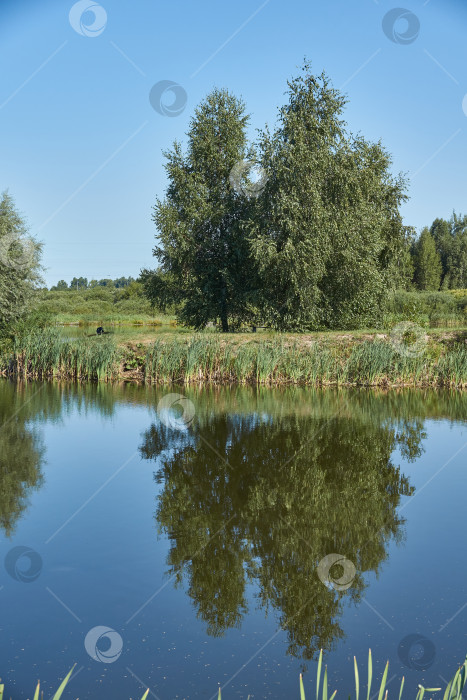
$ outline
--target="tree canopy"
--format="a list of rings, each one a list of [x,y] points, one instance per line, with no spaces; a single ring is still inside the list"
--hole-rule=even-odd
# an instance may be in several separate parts
[[[223,331],[258,319],[279,330],[305,330],[340,327],[345,328],[374,323],[380,316],[389,290],[397,288],[406,273],[404,267],[410,230],[402,225],[399,207],[405,198],[406,180],[391,175],[391,158],[380,142],[373,143],[349,133],[342,115],[346,101],[324,73],[315,77],[306,63],[301,74],[288,83],[288,101],[279,111],[277,128],[262,131],[255,146],[247,143],[248,118],[243,102],[225,90],[213,90],[196,110],[190,124],[186,153],[177,141],[165,155],[168,186],[164,200],[158,199],[153,213],[159,236],[154,252],[160,266],[154,274],[144,270],[146,293],[156,303],[178,303],[180,320],[196,329],[219,320]],[[255,183],[248,170],[255,163],[264,175]]]
[[[255,269],[250,259],[248,242],[244,230],[249,201],[239,196],[231,186],[230,179],[232,168],[245,157],[247,150],[246,130],[248,121],[243,102],[226,91],[216,89],[198,106],[190,123],[186,154],[178,142],[165,155],[169,183],[164,201],[158,199],[154,209],[154,221],[158,227],[159,239],[153,253],[160,262],[160,269],[148,289],[159,294],[161,299],[177,301],[181,304],[179,316],[185,323],[196,328],[202,328],[210,321],[220,319],[223,331],[229,330],[229,324],[237,324],[252,315],[251,300],[255,284]]]
[[[0,331],[4,332],[11,328],[12,324],[27,313],[32,307],[33,299],[38,286],[41,281],[40,272],[40,261],[42,245],[29,235],[25,221],[17,210],[13,199],[9,193],[4,191],[0,199]]]
[[[399,263],[409,230],[402,225],[399,206],[405,199],[406,180],[391,175],[391,158],[380,142],[374,143],[349,133],[342,115],[346,100],[331,84],[325,73],[319,76],[312,75],[309,64],[305,64],[302,74],[288,83],[288,102],[279,112],[278,126],[273,133],[263,132],[260,143],[261,161],[269,174],[264,194],[258,201],[257,215],[251,223],[254,256],[261,272],[261,295],[263,312],[273,326],[282,330],[311,330],[319,328],[351,328],[372,324],[379,318],[389,290],[397,288],[401,272]]]

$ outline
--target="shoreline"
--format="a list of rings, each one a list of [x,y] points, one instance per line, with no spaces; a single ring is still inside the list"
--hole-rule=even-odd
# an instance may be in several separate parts
[[[343,333],[328,335],[276,335],[272,337],[221,335],[210,333],[162,334],[159,338],[137,343],[131,342],[116,344],[112,337],[67,339],[55,331],[45,330],[15,341],[13,347],[0,356],[0,376],[12,379],[129,382],[143,385],[292,386],[366,388],[377,387],[385,389],[414,388],[467,389],[467,344],[465,331],[425,336],[421,345],[406,346],[385,333]]]

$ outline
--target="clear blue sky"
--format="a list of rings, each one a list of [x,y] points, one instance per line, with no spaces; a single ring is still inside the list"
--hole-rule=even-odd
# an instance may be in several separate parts
[[[31,232],[44,242],[45,278],[48,284],[77,275],[97,278],[136,275],[142,267],[154,266],[152,255],[155,231],[150,209],[166,185],[161,150],[184,136],[192,110],[213,86],[224,86],[243,98],[251,115],[251,135],[266,122],[273,125],[277,108],[283,103],[287,80],[307,56],[317,73],[325,68],[336,87],[343,88],[349,99],[346,117],[352,131],[361,131],[368,139],[381,139],[394,157],[394,171],[405,171],[411,179],[409,203],[403,207],[404,220],[418,229],[438,216],[448,217],[453,209],[467,213],[467,100],[462,104],[467,91],[467,1],[459,0],[399,0],[410,14],[394,23],[395,39],[409,31],[406,45],[389,39],[382,29],[383,18],[396,6],[393,0],[238,0],[233,3],[215,1],[107,0],[80,15],[79,5],[70,24],[69,12],[74,3],[66,0],[0,0],[0,191],[7,187],[30,224]],[[153,84],[169,79],[182,86],[187,94],[186,107],[177,117],[168,117],[155,112],[148,99]],[[94,23],[94,36],[85,29]]]

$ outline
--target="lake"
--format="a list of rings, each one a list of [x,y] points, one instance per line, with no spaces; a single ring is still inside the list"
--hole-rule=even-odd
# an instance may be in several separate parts
[[[299,698],[298,674],[303,671],[307,698],[313,697],[317,655],[322,647],[332,687],[342,698],[353,692],[353,655],[358,657],[361,679],[366,678],[366,657],[371,646],[375,674],[379,679],[389,658],[389,695],[397,698],[401,676],[406,676],[405,697],[414,698],[418,683],[439,686],[451,677],[467,651],[467,558],[465,554],[466,514],[467,394],[413,391],[374,392],[300,389],[145,387],[130,385],[38,383],[18,384],[0,380],[0,675],[12,699],[31,697],[38,677],[48,698],[74,663],[76,668],[64,698],[140,698],[147,686],[155,698],[213,698],[221,685],[223,698]]]

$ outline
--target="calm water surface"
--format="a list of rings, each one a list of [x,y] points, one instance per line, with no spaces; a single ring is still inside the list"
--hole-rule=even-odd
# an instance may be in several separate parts
[[[467,653],[466,458],[467,395],[408,391],[390,394],[349,391],[222,389],[158,389],[129,386],[39,384],[19,385],[0,381],[0,675],[13,699],[30,697],[39,677],[48,698],[66,672],[77,664],[66,698],[139,698],[147,686],[157,698],[211,698],[221,684],[224,698],[298,698],[298,673],[303,670],[310,698],[318,650],[323,647],[332,685],[346,698],[352,687],[352,657],[356,653],[362,677],[369,646],[379,675],[389,658],[390,695],[398,696],[397,680],[406,675],[406,697],[414,697],[417,684],[443,685]],[[168,395],[176,390],[187,397],[171,410]]]

